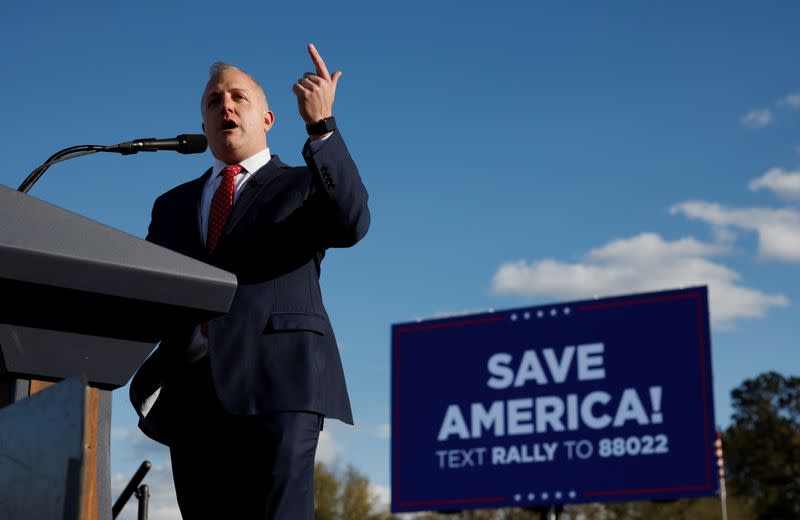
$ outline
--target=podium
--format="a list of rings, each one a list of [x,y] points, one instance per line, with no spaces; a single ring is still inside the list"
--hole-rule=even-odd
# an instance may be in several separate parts
[[[227,312],[237,286],[235,275],[145,241],[4,186],[0,185],[0,406],[17,407],[15,403],[70,376],[81,375],[89,385],[85,409],[88,427],[85,476],[80,487],[82,520],[111,518],[109,444],[111,390],[125,385],[168,329],[180,323],[199,323]],[[19,493],[0,482],[0,518],[4,518],[3,503],[10,503],[5,495]]]

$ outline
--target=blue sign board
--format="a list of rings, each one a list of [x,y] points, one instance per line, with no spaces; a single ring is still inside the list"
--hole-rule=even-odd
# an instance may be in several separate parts
[[[715,438],[707,295],[705,287],[564,303],[392,325],[392,512],[533,506],[623,500],[667,499],[718,494],[718,483],[713,446]]]

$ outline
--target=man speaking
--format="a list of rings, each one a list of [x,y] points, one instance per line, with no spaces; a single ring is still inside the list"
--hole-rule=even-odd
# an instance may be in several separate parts
[[[332,108],[340,72],[330,74],[313,44],[307,48],[316,70],[301,77],[292,87],[309,136],[302,153],[307,166],[291,168],[270,153],[265,136],[275,122],[262,87],[248,74],[230,64],[214,63],[200,103],[204,129],[215,163],[199,178],[170,190],[155,200],[147,240],[236,274],[239,284],[228,313],[206,323],[176,324],[132,379],[130,397],[140,416],[139,426],[149,437],[169,446],[178,503],[184,520],[215,518],[260,519],[313,519],[313,458],[325,416],[353,424],[341,360],[331,325],[322,300],[318,277],[326,248],[354,246],[366,233],[370,222],[366,191],[333,117]]]

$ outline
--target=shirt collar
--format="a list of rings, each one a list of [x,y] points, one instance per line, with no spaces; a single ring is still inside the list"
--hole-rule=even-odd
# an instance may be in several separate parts
[[[243,168],[242,174],[249,173],[254,173],[268,163],[271,159],[269,147],[268,147],[247,158],[239,163]],[[224,163],[215,157],[212,169],[212,173],[209,179],[211,183],[228,164]]]

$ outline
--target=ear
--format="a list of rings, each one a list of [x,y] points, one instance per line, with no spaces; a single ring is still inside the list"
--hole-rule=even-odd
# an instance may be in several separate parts
[[[264,112],[264,127],[265,133],[271,129],[274,124],[275,118],[274,114],[271,110],[267,109]]]
[[[205,134],[205,127],[204,123],[205,122],[201,123],[201,128],[204,134]]]

